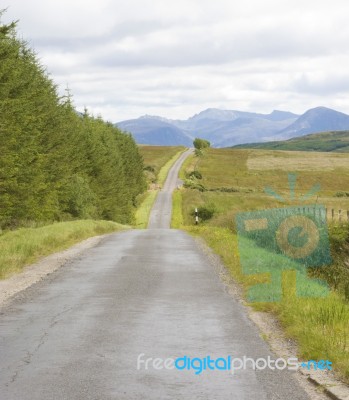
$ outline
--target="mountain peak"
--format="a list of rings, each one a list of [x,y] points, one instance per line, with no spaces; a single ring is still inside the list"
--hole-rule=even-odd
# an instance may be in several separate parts
[[[139,117],[138,119],[149,120],[156,120],[165,122],[169,122],[170,121],[166,118],[158,116],[146,114],[144,115]]]
[[[291,112],[278,110],[274,110],[268,115],[267,116],[269,120],[277,121],[281,121],[289,119],[294,119],[299,117],[300,116]]]
[[[317,107],[310,109],[303,114],[303,115],[312,114],[327,114],[338,115],[347,116],[347,114],[332,109],[327,107],[322,106],[318,106],[320,107]]]
[[[282,139],[288,139],[294,137],[302,136],[307,134],[331,131],[340,131],[349,129],[349,115],[337,111],[326,107],[320,106],[308,110],[302,115],[292,124],[281,132],[279,138]]]
[[[235,119],[238,118],[238,112],[230,110],[225,110],[214,108],[209,108],[199,113],[194,115],[194,116],[189,118],[189,120],[213,119],[215,119],[221,121],[230,121]]]

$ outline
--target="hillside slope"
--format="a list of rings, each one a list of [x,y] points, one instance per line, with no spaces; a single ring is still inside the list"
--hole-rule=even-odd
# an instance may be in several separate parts
[[[279,141],[260,143],[251,143],[234,146],[236,148],[248,148],[261,149],[278,150],[301,151],[310,151],[333,152],[349,152],[349,131],[335,131],[333,132],[327,132],[307,135],[302,137],[298,137],[283,141]]]
[[[330,131],[336,131],[349,130],[349,116],[341,112],[324,107],[317,107],[307,111],[302,115],[291,125],[278,133],[276,139],[287,139],[312,133],[316,133]]]

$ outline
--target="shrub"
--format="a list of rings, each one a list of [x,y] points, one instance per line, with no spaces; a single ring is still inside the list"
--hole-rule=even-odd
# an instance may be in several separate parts
[[[195,189],[200,191],[203,192],[207,190],[205,186],[195,181],[191,180],[186,180],[183,185],[186,188]]]
[[[191,171],[188,176],[190,178],[202,179],[202,175],[199,171],[195,170],[193,171]]]
[[[148,165],[144,167],[145,172],[146,171],[155,172],[155,167],[150,165]]]
[[[335,197],[349,197],[349,192],[341,191],[337,192],[336,192],[334,196]]]
[[[201,149],[210,147],[210,142],[206,140],[198,138],[195,138],[193,142],[193,144],[195,148],[200,150]]]
[[[198,215],[200,220],[202,221],[206,221],[212,218],[214,215],[216,211],[214,204],[209,204],[207,205],[198,207]],[[191,214],[194,218],[195,214],[195,210],[193,210]]]

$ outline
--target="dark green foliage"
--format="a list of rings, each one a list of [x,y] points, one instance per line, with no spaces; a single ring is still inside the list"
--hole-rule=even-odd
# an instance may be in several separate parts
[[[155,172],[155,167],[150,165],[148,165],[144,167],[144,170],[147,171],[151,172]]]
[[[192,180],[188,179],[187,181],[186,179],[183,185],[186,188],[195,189],[201,191],[199,192],[203,192],[207,190],[203,184],[197,182],[196,180]]]
[[[336,192],[334,196],[335,197],[349,197],[349,192],[341,191],[337,192]]]
[[[198,138],[195,138],[193,142],[194,147],[199,150],[210,147],[210,142],[206,140]]]
[[[349,268],[348,264],[349,256],[349,225],[347,224],[336,225],[332,223],[329,227],[329,233],[331,249],[331,254],[333,261],[331,265],[325,266],[320,268],[316,268],[311,271],[312,275],[319,278],[324,279],[329,283],[329,285],[338,291],[343,294],[344,298],[349,302]]]
[[[207,205],[198,207],[198,216],[201,221],[206,221],[212,218],[214,215],[216,211],[216,209],[214,205],[213,204],[209,204]],[[193,210],[191,214],[194,218],[195,214],[195,210]]]
[[[234,193],[241,192],[249,192],[253,191],[251,189],[247,189],[243,190],[238,188],[230,187],[220,187],[218,188],[210,188],[209,191],[218,192]]]
[[[77,218],[98,218],[109,219],[124,223],[132,222],[135,200],[137,195],[145,190],[145,183],[142,158],[132,137],[121,132],[111,124],[85,113],[82,117],[73,108],[70,95],[59,98],[56,87],[38,61],[34,52],[21,40],[16,37],[14,24],[0,26],[0,227],[15,227],[21,225],[26,221],[47,221]]]
[[[191,171],[188,175],[189,179],[190,178],[202,179],[202,174],[197,170],[193,170],[195,171]]]
[[[207,190],[204,185],[197,181],[202,179],[202,175],[198,170],[194,170],[189,173],[186,174],[187,179],[185,181],[183,186],[186,188],[189,188],[198,190],[202,192],[206,191]]]

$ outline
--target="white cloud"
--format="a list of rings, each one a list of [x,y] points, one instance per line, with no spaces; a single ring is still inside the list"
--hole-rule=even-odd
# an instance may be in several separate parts
[[[346,0],[263,0],[232,1],[228,0],[140,0],[59,0],[8,0],[8,10],[2,20],[19,19],[19,32],[35,49],[62,90],[68,85],[72,90],[78,109],[84,106],[110,120],[117,121],[145,114],[156,114],[174,118],[185,118],[207,107],[220,107],[269,113],[273,109],[283,109],[301,113],[313,106],[324,105],[349,113],[349,50],[348,46],[349,30],[347,19],[349,4]]]

